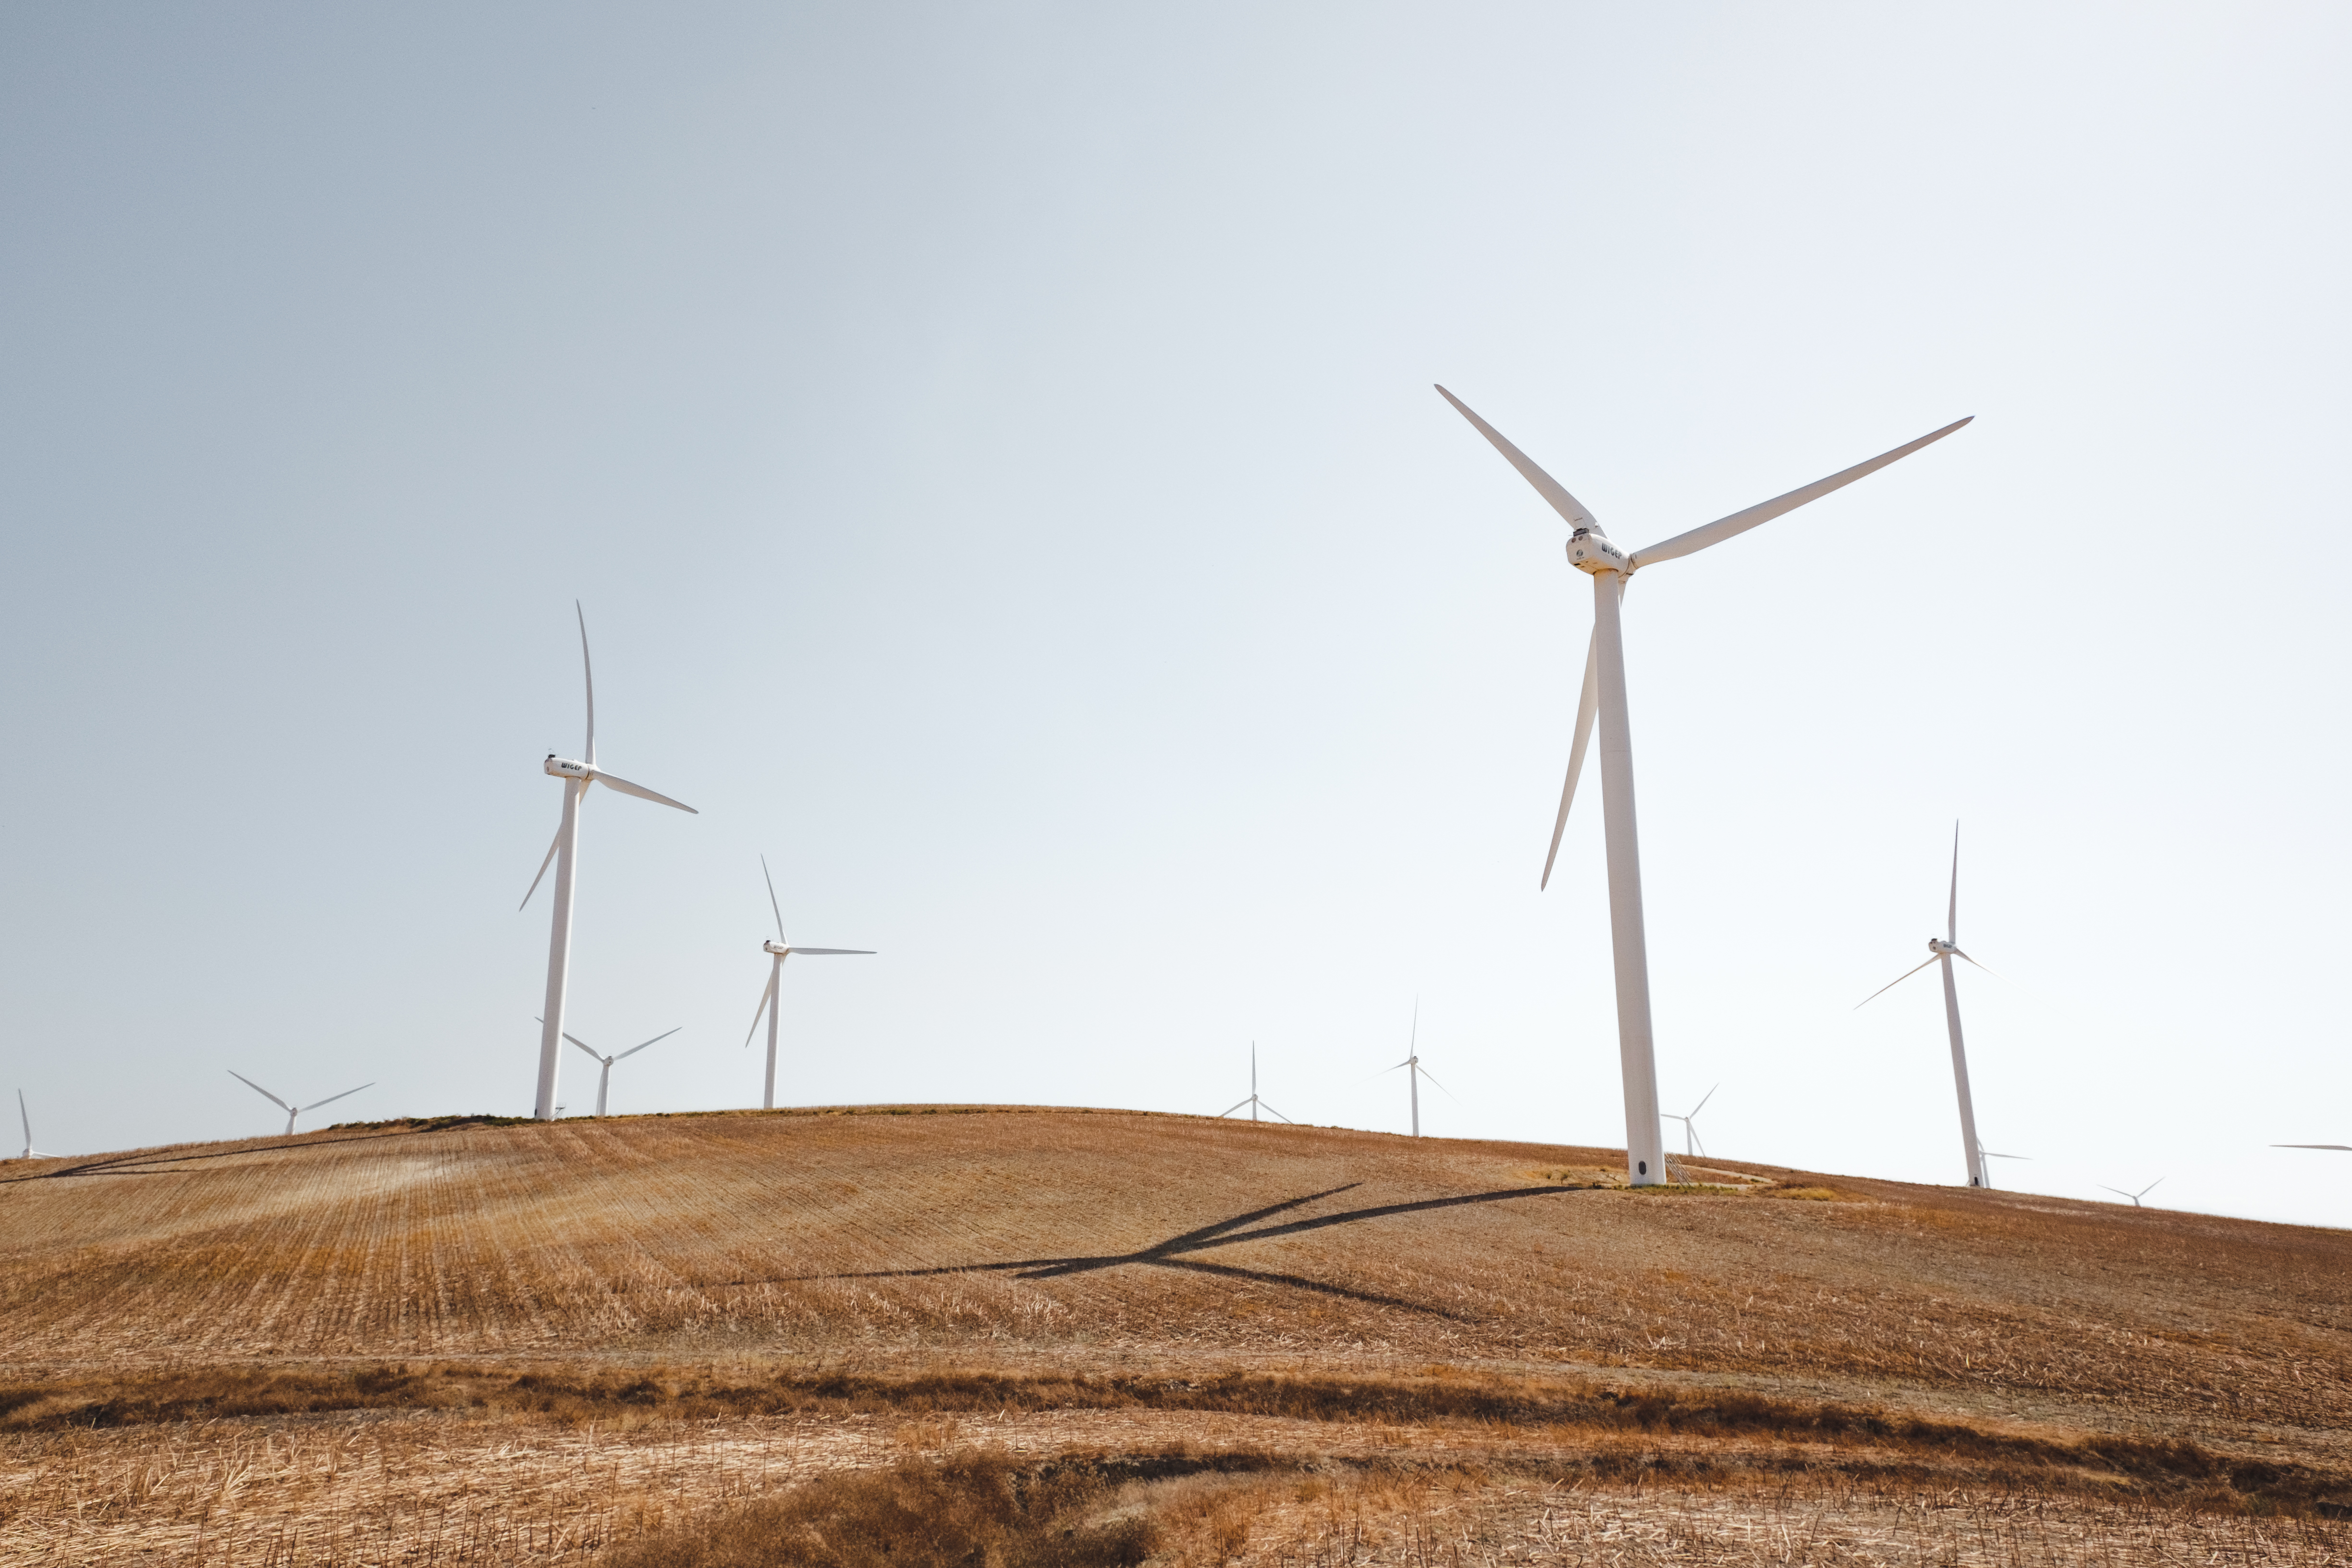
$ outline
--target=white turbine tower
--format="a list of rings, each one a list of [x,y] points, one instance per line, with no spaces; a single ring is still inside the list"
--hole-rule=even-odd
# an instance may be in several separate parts
[[[793,945],[788,942],[770,874],[762,855],[761,862],[777,926],[777,939],[762,942],[763,950],[772,957],[771,976],[744,1042],[746,1047],[757,1032],[763,1013],[768,1022],[767,1053],[762,1103],[762,1110],[774,1110],[778,1044],[781,973],[785,960],[791,956],[874,955],[874,950],[839,950]]]
[[[1288,1123],[1292,1121],[1261,1100],[1257,1092],[1257,1080],[1255,1041],[1251,1047],[1251,1093],[1245,1100],[1237,1102],[1223,1112],[1219,1113],[1219,1119],[1230,1115],[1245,1106],[1251,1108],[1253,1122],[1260,1120],[1258,1112],[1262,1109]]]
[[[1565,784],[1541,884],[1547,887],[1597,712],[1601,731],[1601,769],[1615,984],[1628,1145],[1628,1177],[1633,1185],[1654,1184],[1665,1180],[1649,988],[1620,603],[1626,584],[1637,569],[1705,550],[1849,484],[1966,426],[1967,418],[1828,478],[1629,554],[1609,541],[1587,508],[1443,385],[1437,388],[1571,526],[1566,552],[1570,564],[1593,577],[1595,617]]]
[[[1382,1069],[1381,1076],[1402,1068],[1408,1070],[1410,1095],[1412,1136],[1420,1137],[1418,1109],[1418,1081],[1424,1078],[1451,1097],[1451,1092],[1422,1067],[1417,1053],[1417,1023],[1418,1003],[1416,998],[1407,1058],[1387,1069]]]
[[[1696,1140],[1695,1127],[1696,1117],[1719,1088],[1719,1084],[1710,1089],[1690,1113],[1684,1115],[1665,1114],[1663,1119],[1683,1121],[1685,1126],[1686,1142],[1685,1155],[1690,1158],[1695,1144],[1698,1154],[1705,1154],[1703,1141]]]
[[[1981,969],[1985,967],[1957,947],[1957,872],[1958,825],[1956,821],[1947,938],[1928,938],[1930,958],[1857,1004],[1856,1010],[1929,965],[1940,963],[1948,1034],[1969,1186],[1990,1188],[1989,1157],[2016,1158],[2009,1155],[1989,1155],[1978,1139],[1952,961],[1956,956]]]
[[[25,1144],[21,1158],[29,1159],[59,1157],[37,1151],[34,1146],[29,1126],[29,1115],[21,1088],[18,1092],[20,1106],[20,1120],[24,1128]]]
[[[600,1118],[606,1116],[610,1074],[614,1064],[678,1032],[678,1027],[673,1029],[614,1056],[604,1056],[567,1031],[564,1038],[602,1064],[594,1116]]]
[[[2148,1192],[2152,1191],[2154,1186],[2158,1184],[2166,1178],[2161,1177],[2136,1193],[2102,1185],[2102,1189],[2127,1198],[2136,1208],[2144,1206],[2142,1200]]]
[[[616,791],[696,815],[695,808],[597,769],[595,750],[593,681],[583,613],[575,600],[581,635],[587,702],[585,762],[562,759],[551,752],[542,763],[545,773],[566,780],[562,814],[555,837],[520,907],[526,907],[552,860],[557,868],[541,1043],[533,1115],[541,1121],[554,1118],[564,1010],[566,1003],[572,922],[574,898],[581,809],[591,784],[601,783]]]
[[[231,1069],[225,1069],[257,1092],[288,1112],[288,1120],[284,1136],[293,1135],[297,1117],[300,1114],[356,1093],[368,1087],[373,1087],[373,1081],[320,1100],[299,1107],[282,1100]]]

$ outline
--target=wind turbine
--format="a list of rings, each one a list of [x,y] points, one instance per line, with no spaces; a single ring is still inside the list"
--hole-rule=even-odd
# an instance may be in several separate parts
[[[599,1119],[606,1115],[610,1072],[614,1064],[679,1031],[674,1028],[614,1056],[603,1056],[574,1036],[566,1032],[564,1038],[602,1064],[595,1114]]]
[[[1698,1154],[1705,1154],[1703,1142],[1696,1139],[1695,1118],[1719,1088],[1719,1084],[1710,1089],[1693,1111],[1685,1115],[1665,1114],[1664,1119],[1683,1121],[1685,1125],[1686,1142],[1685,1157],[1691,1156],[1696,1142]]]
[[[300,1114],[355,1093],[373,1086],[372,1082],[310,1104],[297,1107],[282,1100],[231,1069],[224,1069],[288,1112],[288,1121],[284,1136],[293,1135],[297,1117]]]
[[[757,1032],[763,1012],[768,1021],[767,1055],[762,1103],[762,1110],[773,1110],[778,1047],[781,972],[785,960],[791,956],[873,955],[873,950],[840,950],[792,945],[786,937],[769,871],[762,855],[761,862],[777,926],[777,940],[762,942],[763,951],[772,955],[772,974],[743,1045],[747,1046]]]
[[[1642,567],[1695,553],[1836,490],[1962,427],[1967,418],[1810,485],[1629,554],[1608,539],[1592,515],[1571,494],[1441,384],[1437,389],[1528,480],[1572,529],[1566,549],[1570,564],[1593,578],[1595,616],[1563,793],[1540,885],[1547,887],[1597,713],[1601,731],[1601,769],[1614,972],[1628,1144],[1629,1181],[1637,1186],[1664,1181],[1662,1122],[1656,1084],[1620,603],[1630,576]]]
[[[1255,1041],[1251,1047],[1251,1093],[1244,1100],[1237,1102],[1223,1112],[1219,1113],[1219,1119],[1231,1114],[1246,1105],[1252,1110],[1252,1121],[1260,1121],[1258,1113],[1261,1109],[1289,1123],[1291,1120],[1262,1100],[1257,1094],[1257,1085]]]
[[[1957,947],[1957,875],[1958,825],[1956,821],[1947,938],[1928,938],[1929,959],[1858,1003],[1856,1010],[1931,964],[1940,963],[1948,1033],[1969,1186],[1990,1188],[1988,1156],[1978,1139],[1952,960],[1957,956],[1981,969],[1985,967]]]
[[[29,1127],[29,1115],[21,1089],[18,1092],[20,1106],[20,1120],[24,1127],[25,1145],[21,1158],[26,1159],[59,1157],[40,1152],[34,1147]]]
[[[1418,1109],[1418,1080],[1424,1078],[1451,1097],[1451,1091],[1421,1067],[1417,1054],[1417,1023],[1418,1003],[1416,997],[1408,1058],[1388,1069],[1382,1069],[1382,1074],[1401,1068],[1407,1068],[1411,1095],[1412,1136],[1420,1137]]]
[[[2142,1198],[2165,1178],[2160,1177],[2135,1194],[2103,1184],[2102,1189],[2126,1197],[2131,1201],[2136,1208],[2143,1206]]]
[[[566,760],[551,752],[542,763],[544,773],[566,781],[562,814],[555,837],[520,907],[526,907],[551,861],[556,862],[557,871],[540,1060],[533,1114],[538,1120],[553,1120],[567,985],[581,810],[590,784],[600,782],[614,790],[696,815],[695,808],[597,769],[595,753],[593,679],[583,612],[575,600],[575,613],[579,620],[587,699],[587,732],[584,762]]]

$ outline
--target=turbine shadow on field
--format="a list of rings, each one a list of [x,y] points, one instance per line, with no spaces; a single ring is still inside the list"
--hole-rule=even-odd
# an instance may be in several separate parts
[[[1203,1261],[1180,1255],[1254,1241],[1265,1240],[1383,1217],[1582,1190],[1557,1185],[1526,1187],[1371,1206],[1247,1229],[1241,1228],[1353,1189],[1352,1184],[1290,1199],[1185,1232],[1142,1249],[1121,1254],[1030,1258],[940,1267],[801,1277],[797,1279],[864,1279],[919,1278],[977,1272],[1006,1273],[1022,1279],[1051,1279],[1127,1266],[1161,1267],[1279,1285],[1446,1318],[1455,1316],[1441,1308],[1292,1275]],[[761,1281],[731,1280],[728,1286],[754,1284]]]

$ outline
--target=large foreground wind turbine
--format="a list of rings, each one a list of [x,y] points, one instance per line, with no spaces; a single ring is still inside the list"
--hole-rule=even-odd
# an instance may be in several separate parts
[[[591,784],[601,783],[616,791],[697,815],[693,807],[597,769],[595,752],[593,680],[583,613],[575,600],[581,635],[587,701],[585,762],[562,759],[551,752],[542,763],[545,773],[566,780],[562,814],[555,837],[520,907],[526,907],[552,860],[557,868],[541,1045],[533,1114],[539,1120],[553,1119],[566,997],[581,809]]]
[[[781,973],[785,960],[791,956],[874,955],[874,950],[837,950],[789,944],[770,874],[762,855],[761,866],[777,925],[778,938],[762,943],[763,950],[772,956],[772,974],[743,1045],[747,1047],[757,1031],[763,1013],[768,1022],[767,1053],[762,1103],[762,1110],[773,1110],[778,1049]]]
[[[20,1120],[24,1128],[25,1144],[21,1158],[28,1159],[58,1157],[39,1152],[34,1147],[29,1127],[29,1115],[21,1089],[18,1092],[20,1106]]]
[[[224,1069],[288,1112],[288,1121],[284,1135],[291,1136],[295,1130],[296,1120],[299,1115],[373,1086],[373,1082],[298,1108],[289,1102],[282,1100],[231,1069]]]
[[[1957,871],[1958,825],[1956,821],[1947,938],[1928,938],[1930,958],[1857,1004],[1857,1009],[1931,964],[1941,963],[1946,1010],[1969,1185],[1990,1188],[1989,1157],[2012,1158],[2007,1155],[1989,1156],[1978,1139],[1952,961],[1956,956],[1978,967],[1985,967],[1957,947]]]
[[[1967,418],[1828,478],[1629,554],[1609,540],[1587,508],[1443,385],[1436,388],[1528,481],[1573,530],[1566,546],[1570,564],[1593,576],[1595,619],[1561,802],[1540,886],[1548,885],[1597,711],[1601,731],[1601,767],[1615,982],[1631,1182],[1638,1186],[1664,1181],[1663,1135],[1656,1083],[1620,606],[1623,588],[1635,570],[1706,549],[1830,493],[1941,438],[1969,422]]]
[[[1250,1096],[1218,1114],[1220,1119],[1230,1115],[1245,1106],[1251,1108],[1253,1122],[1260,1120],[1258,1112],[1262,1109],[1288,1123],[1291,1120],[1261,1100],[1257,1092],[1257,1079],[1255,1041],[1251,1047]]]
[[[602,1067],[594,1115],[600,1119],[607,1114],[608,1090],[611,1069],[614,1064],[679,1031],[673,1029],[614,1056],[604,1056],[567,1031],[564,1038],[601,1063]]]

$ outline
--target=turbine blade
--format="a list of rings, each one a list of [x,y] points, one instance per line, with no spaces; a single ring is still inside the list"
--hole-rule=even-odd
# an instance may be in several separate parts
[[[25,1142],[28,1154],[32,1147],[29,1125],[29,1116],[24,1097],[20,1089],[18,1092],[20,1106],[20,1120],[23,1125]]]
[[[762,854],[761,860],[763,875],[775,919],[778,935],[777,940],[780,944],[789,946],[789,940],[785,933],[780,908],[773,888],[772,877]]]
[[[1587,509],[1547,473],[1440,384],[1435,389],[1491,443],[1571,527],[1598,528],[1598,524]]]
[[[583,648],[583,674],[586,689],[587,730],[585,763],[593,770],[595,765],[594,722],[593,676],[587,636],[584,626],[584,611],[575,598],[575,613],[578,617]]]
[[[1598,704],[1597,626],[1588,645],[1588,658],[1580,694],[1569,764],[1556,822],[1539,886],[1539,891],[1548,887],[1586,753]]]
[[[1218,1113],[1218,1119],[1230,1115],[1234,1111],[1251,1103],[1251,1098],[1245,1097],[1243,1100],[1239,1101],[1225,1110]]]
[[[566,1032],[563,1036],[564,1039],[587,1054],[593,1059],[602,1064],[604,1060],[604,1057],[575,1037]]]
[[[1949,901],[1948,911],[1948,941],[1957,948],[1957,878],[1959,824],[1956,820],[1955,830]]]
[[[1861,479],[1959,429],[1973,419],[1971,416],[1855,466],[1776,498],[1636,552],[1631,559],[1636,568],[1693,553],[1764,523]]]
[[[560,823],[558,829],[527,894],[525,899],[519,907],[519,911],[527,907],[538,886],[543,879],[549,865],[552,862],[561,846],[562,838],[562,827]]]
[[[2271,1145],[2274,1148],[2352,1152],[2352,1145],[2334,1144],[2289,1144]]]
[[[654,1037],[615,1056],[612,1060],[616,1062],[638,1052],[680,1031],[682,1026]]]
[[[282,1109],[286,1109],[291,1113],[297,1113],[296,1109],[250,1080],[236,1073],[232,1069],[224,1069],[229,1071],[231,1077],[237,1078],[239,1081],[245,1083],[267,1099]]]
[[[758,1029],[761,1018],[769,1007],[775,1004],[781,971],[781,961],[772,963],[772,978],[763,991],[761,1002],[754,1016],[743,1044],[746,1048]]]
[[[1287,1123],[1296,1125],[1293,1120],[1284,1115],[1274,1108],[1261,1100],[1257,1102],[1261,1108]]]
[[[2004,978],[1979,963],[1965,952],[1955,948],[1955,952],[1957,955],[1974,966],[1997,978]]]
[[[653,791],[600,771],[593,773],[593,779],[625,794],[646,799],[692,814],[698,815],[696,809]]]
[[[842,950],[795,946],[791,950],[793,956],[856,955],[876,955],[876,950]]]
[[[297,1114],[317,1108],[359,1092],[366,1088],[373,1086],[373,1082],[358,1087],[300,1108]]]
[[[2105,1190],[2128,1198],[2136,1198],[2136,1194],[2101,1184],[2101,1190]]]
[[[2136,1196],[2144,1197],[2147,1193],[2152,1192],[2155,1185],[2160,1184],[2165,1178],[2159,1177],[2139,1192]]]
[[[1712,1098],[1712,1094],[1721,1088],[1719,1083],[1713,1087],[1702,1100],[1690,1115],[1693,1119],[1701,1110],[1703,1110],[1705,1104]]]
[[[1420,1076],[1447,1094],[1450,1099],[1454,1099],[1457,1104],[1461,1103],[1456,1096],[1424,1068],[1416,1067]]]
[[[1856,1010],[1864,1005],[1871,1000],[1889,990],[1906,979],[1937,962],[1937,956],[1930,959],[1898,977],[1895,982],[1891,982],[1878,991],[1864,998],[1863,1002],[1856,1005]]]

